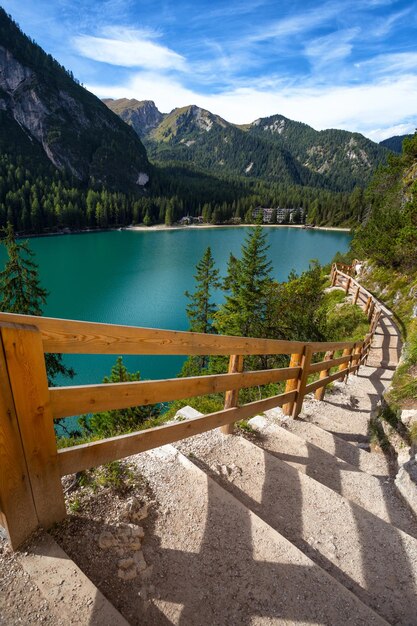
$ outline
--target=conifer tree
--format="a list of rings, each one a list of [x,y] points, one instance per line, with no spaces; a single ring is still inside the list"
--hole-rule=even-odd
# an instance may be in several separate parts
[[[196,285],[196,289],[194,293],[184,292],[190,302],[185,309],[189,320],[189,330],[193,332],[210,333],[216,332],[213,323],[216,306],[212,301],[212,291],[220,287],[219,272],[216,268],[210,247],[208,247],[204,253],[202,259],[197,263],[195,276]],[[189,357],[183,366],[181,374],[183,376],[196,375],[206,368],[209,360],[207,356],[199,356],[197,357]]]
[[[192,294],[187,291],[184,293],[190,301],[186,308],[187,315],[190,323],[189,330],[193,332],[210,333],[216,332],[213,325],[213,317],[216,310],[215,304],[211,301],[212,295],[212,291],[220,286],[219,273],[215,266],[210,247],[207,247],[202,258],[196,265],[196,273],[194,277],[196,281],[196,291]]]
[[[145,421],[156,417],[160,414],[157,405],[149,405],[145,406],[138,406],[122,409],[114,410],[93,414],[90,419],[80,418],[80,423],[83,429],[90,434],[98,435],[102,437],[108,437],[117,435],[123,433],[135,431]],[[110,376],[104,377],[103,383],[112,383],[140,381],[140,372],[130,373],[124,364],[121,355],[116,360],[111,370]]]
[[[4,312],[41,316],[46,302],[48,293],[40,284],[37,266],[32,259],[34,254],[31,250],[27,241],[21,242],[16,241],[12,224],[9,222],[6,228],[2,229],[4,237],[2,242],[6,249],[8,257],[4,270],[0,272],[0,309]],[[49,381],[51,385],[55,376],[59,374],[72,378],[75,372],[62,363],[62,354],[46,354],[45,359]]]
[[[243,246],[241,259],[229,261],[229,273],[225,283],[229,292],[224,303],[216,315],[216,329],[223,334],[258,337],[266,336],[264,327],[268,304],[268,293],[273,281],[271,275],[271,263],[267,257],[268,245],[262,227],[258,225],[252,229]]]

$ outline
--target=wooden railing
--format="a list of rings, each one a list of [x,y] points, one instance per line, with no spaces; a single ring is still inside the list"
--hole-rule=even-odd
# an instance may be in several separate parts
[[[48,527],[64,518],[66,514],[61,480],[62,476],[113,461],[219,427],[226,433],[233,433],[233,422],[251,417],[270,408],[282,406],[286,413],[298,418],[305,394],[315,391],[316,399],[323,399],[326,386],[333,381],[343,379],[366,361],[381,311],[375,299],[350,276],[333,265],[331,277],[333,284],[353,293],[354,302],[363,306],[370,320],[370,332],[362,341],[312,343],[213,335],[142,328],[0,313],[0,524],[7,530],[12,547],[16,548],[39,526]],[[230,355],[228,374],[161,380],[48,388],[44,353],[55,353],[177,355]],[[53,419],[72,415],[152,404],[225,391],[224,409],[201,417],[63,449],[57,450]],[[274,383],[287,381],[284,393],[242,405],[237,404],[239,389]],[[244,357],[250,355],[289,355],[289,367],[258,371],[244,371]]]

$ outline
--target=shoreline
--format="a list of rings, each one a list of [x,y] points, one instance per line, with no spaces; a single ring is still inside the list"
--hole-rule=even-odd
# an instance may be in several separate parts
[[[256,224],[200,224],[180,226],[169,226],[161,224],[150,226],[142,226],[142,225],[122,227],[120,230],[129,230],[154,232],[161,231],[188,230],[210,229],[223,228],[246,228],[256,226]],[[292,228],[313,231],[328,231],[351,232],[351,228],[342,227],[318,226],[311,228],[306,228],[302,225],[296,224],[259,224],[264,228]],[[116,231],[120,229],[112,229]]]
[[[164,224],[158,224],[153,226],[135,225],[123,226],[104,229],[87,229],[68,231],[68,230],[44,233],[16,234],[16,239],[29,239],[39,237],[47,237],[97,233],[123,231],[157,232],[166,231],[189,230],[211,229],[222,228],[250,228],[257,224],[200,224],[168,226]],[[264,228],[291,228],[312,231],[324,231],[345,232],[350,233],[352,229],[343,227],[317,226],[313,228],[304,228],[303,225],[295,224],[259,224]]]

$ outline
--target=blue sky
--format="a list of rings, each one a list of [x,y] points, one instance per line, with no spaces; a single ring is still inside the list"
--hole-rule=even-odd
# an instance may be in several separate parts
[[[389,136],[413,131],[417,125],[417,2],[386,0],[280,0],[221,0],[3,0],[2,5],[29,35],[73,73],[85,86],[100,97],[124,97],[153,100],[161,111],[168,112],[175,107],[197,104],[235,123],[244,123],[276,113],[310,124],[316,129],[339,128],[358,131],[377,141]]]

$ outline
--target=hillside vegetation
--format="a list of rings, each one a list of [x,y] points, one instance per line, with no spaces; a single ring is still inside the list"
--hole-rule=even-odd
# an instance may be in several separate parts
[[[402,363],[396,373],[392,390],[389,396],[394,405],[406,407],[417,406],[417,201],[417,134],[404,140],[402,155],[391,156],[387,165],[378,171],[367,192],[367,201],[369,208],[369,213],[365,223],[356,231],[352,244],[352,254],[369,261],[361,281],[395,312],[406,342]]]

